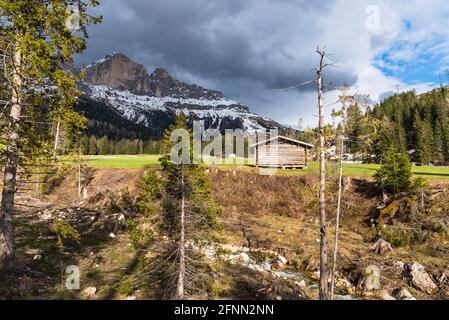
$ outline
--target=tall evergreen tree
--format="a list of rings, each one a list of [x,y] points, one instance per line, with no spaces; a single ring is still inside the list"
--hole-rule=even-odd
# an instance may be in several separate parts
[[[6,106],[9,115],[3,133],[6,137],[4,155],[5,169],[0,216],[0,267],[9,265],[14,252],[14,229],[13,218],[18,168],[20,164],[33,158],[45,151],[51,151],[51,147],[44,150],[45,140],[50,136],[46,130],[37,126],[28,126],[38,117],[41,121],[66,123],[78,127],[81,120],[71,109],[79,92],[76,86],[77,77],[66,69],[73,61],[73,55],[80,53],[86,48],[87,26],[101,20],[88,14],[89,7],[99,4],[96,0],[52,0],[48,1],[36,0],[0,0],[0,46],[3,56],[0,69],[2,82],[1,89],[2,99],[7,100]],[[75,25],[67,22],[73,21],[73,8],[76,8],[76,31],[70,29]],[[27,122],[22,120],[28,116]],[[41,142],[36,146],[34,142]]]
[[[164,133],[163,150],[167,155],[161,159],[163,170],[167,175],[163,200],[163,227],[171,241],[168,256],[173,258],[168,260],[171,265],[166,269],[170,272],[166,274],[169,284],[175,284],[169,288],[175,299],[184,299],[190,290],[194,289],[196,284],[202,280],[196,269],[200,267],[199,253],[188,250],[188,244],[207,241],[212,235],[211,231],[218,228],[216,217],[219,210],[211,196],[209,182],[202,168],[193,164],[193,153],[191,148],[186,148],[191,163],[173,163],[169,155],[175,144],[179,143],[192,145],[192,131],[188,128],[185,116],[181,113],[177,118],[175,123]],[[176,142],[172,140],[172,133],[179,129],[184,130],[188,133],[189,141]],[[191,257],[196,255],[195,260]]]
[[[421,120],[418,113],[415,114],[414,123],[415,141],[416,159],[419,164],[426,165],[430,163],[434,159],[433,138],[433,133],[430,122],[425,119]]]
[[[392,144],[382,158],[382,167],[375,173],[375,179],[378,186],[385,192],[393,194],[410,191],[412,187],[412,175],[410,159],[407,153],[399,149],[396,145]]]

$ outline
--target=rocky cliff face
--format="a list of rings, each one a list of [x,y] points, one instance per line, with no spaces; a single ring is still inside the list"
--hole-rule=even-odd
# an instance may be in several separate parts
[[[145,68],[141,65],[136,63],[123,54],[119,53],[114,53],[86,67],[86,82],[95,85],[103,85],[115,88],[119,90],[126,90],[139,95],[151,94],[151,80]]]
[[[187,116],[191,123],[196,120],[204,121],[205,129],[216,128],[222,131],[226,129],[241,129],[249,131],[253,131],[276,128],[283,128],[280,124],[270,119],[251,113],[248,108],[236,101],[226,98],[221,92],[203,88],[197,85],[185,83],[175,79],[164,69],[158,68],[150,76],[143,66],[133,61],[125,55],[120,53],[113,53],[86,67],[86,80],[79,86],[85,94],[82,105],[83,111],[88,114],[90,118],[95,117],[89,109],[89,101],[96,105],[97,111],[99,105],[105,105],[105,114],[113,109],[125,119],[135,124],[161,134],[168,123],[167,119],[174,119],[176,115],[182,112]],[[104,115],[101,115],[102,121],[105,121]],[[90,120],[98,122],[98,118]],[[159,122],[163,118],[163,125]]]

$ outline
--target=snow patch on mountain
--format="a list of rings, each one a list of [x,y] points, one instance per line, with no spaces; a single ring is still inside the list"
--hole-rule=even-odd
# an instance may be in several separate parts
[[[141,95],[137,95],[125,90],[120,90],[104,85],[96,85],[86,84],[89,89],[91,97],[109,104],[121,113],[127,119],[143,125],[150,126],[145,115],[149,112],[159,111],[172,112],[178,114],[182,112],[188,117],[192,117],[196,120],[212,119],[219,127],[223,119],[241,119],[244,128],[248,131],[252,131],[265,130],[264,126],[260,125],[256,120],[259,119],[269,122],[270,119],[259,116],[248,111],[246,107],[242,106],[239,102],[225,98],[211,99],[176,98],[172,97],[157,97]]]

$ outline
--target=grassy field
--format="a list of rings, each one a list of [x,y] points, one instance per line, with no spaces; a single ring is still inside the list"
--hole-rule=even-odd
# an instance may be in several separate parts
[[[120,155],[118,156],[86,156],[87,163],[90,167],[97,168],[102,168],[125,169],[140,169],[148,167],[155,167],[160,165],[158,160],[162,157],[159,155],[145,155],[141,156],[125,155]]]
[[[90,156],[86,157],[88,165],[95,168],[135,169],[141,169],[147,167],[155,167],[159,166],[159,161],[160,155],[150,155],[138,156],[125,155],[121,156]],[[431,179],[449,179],[449,168],[445,167],[413,167],[412,171],[416,176]],[[367,164],[345,164],[344,169],[344,174],[348,176],[371,177],[379,167],[379,165]],[[304,174],[310,172],[318,172],[318,163],[313,162],[308,170],[280,170],[280,174]],[[224,165],[224,167],[232,167],[232,165]],[[334,166],[337,164],[330,164],[330,166]]]

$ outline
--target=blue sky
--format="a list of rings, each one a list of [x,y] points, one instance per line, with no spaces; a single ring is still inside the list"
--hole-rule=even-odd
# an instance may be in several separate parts
[[[445,62],[447,57],[445,52],[435,51],[430,49],[437,47],[444,47],[444,45],[449,39],[442,39],[434,34],[429,34],[428,38],[424,41],[410,42],[399,40],[394,43],[389,49],[375,57],[373,61],[374,65],[384,73],[388,77],[393,77],[398,79],[405,84],[410,85],[425,83],[439,85],[440,81],[447,84],[448,83],[449,67]],[[413,32],[413,24],[409,21],[405,21],[403,30],[401,35]]]

